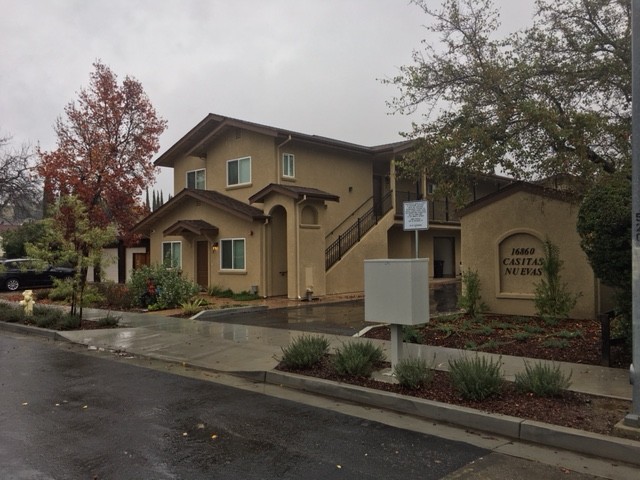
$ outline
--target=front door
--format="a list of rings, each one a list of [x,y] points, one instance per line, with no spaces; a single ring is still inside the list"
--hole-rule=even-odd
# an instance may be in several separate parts
[[[203,289],[207,289],[209,286],[209,243],[206,241],[197,241],[196,260],[196,281]]]

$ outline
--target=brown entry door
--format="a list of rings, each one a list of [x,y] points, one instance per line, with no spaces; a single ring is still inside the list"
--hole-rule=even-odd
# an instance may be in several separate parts
[[[196,273],[196,282],[203,288],[207,290],[209,281],[209,245],[207,241],[198,241],[197,244]]]

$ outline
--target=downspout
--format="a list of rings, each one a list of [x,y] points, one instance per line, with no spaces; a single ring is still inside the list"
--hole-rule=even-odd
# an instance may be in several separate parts
[[[296,225],[295,223],[296,233],[296,296],[299,301],[301,299],[300,292],[300,265],[300,237],[299,233],[300,225],[299,218],[300,220],[300,213],[299,209],[301,204],[307,199],[307,195],[305,194],[302,199],[295,203],[295,217]]]
[[[289,134],[287,140],[286,138],[283,142],[276,146],[276,173],[277,177],[276,180],[276,184],[280,185],[280,177],[281,179],[280,170],[280,149],[286,144],[292,140],[292,138],[290,134]]]
[[[269,225],[269,218],[264,219],[261,236],[262,234],[261,242],[262,246],[261,250],[262,260],[261,258],[262,270],[262,287],[263,291],[261,295],[263,298],[267,298],[268,294],[269,283],[268,276],[268,269],[267,240],[269,235],[267,230]]]

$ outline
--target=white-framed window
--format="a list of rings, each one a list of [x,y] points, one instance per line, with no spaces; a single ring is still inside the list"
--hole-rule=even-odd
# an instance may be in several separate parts
[[[295,177],[295,158],[294,154],[284,153],[282,159],[282,175],[286,177]]]
[[[231,239],[224,239],[220,240],[221,250],[220,260],[221,264],[221,269],[226,270],[245,270],[245,238],[233,238]]]
[[[227,161],[227,186],[241,185],[251,183],[251,156]]]
[[[182,267],[181,242],[179,241],[167,241],[162,243],[162,257],[163,263],[166,267],[171,268],[176,268],[180,269]]]
[[[206,182],[205,169],[199,169],[197,170],[187,171],[186,176],[186,187],[193,189],[205,189]]]
[[[428,183],[427,186],[427,193],[430,194],[430,195],[435,193],[436,189],[437,188],[435,184],[431,183]]]

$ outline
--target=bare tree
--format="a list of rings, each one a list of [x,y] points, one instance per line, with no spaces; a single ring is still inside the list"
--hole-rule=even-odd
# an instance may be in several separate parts
[[[8,136],[0,137],[0,217],[9,220],[19,222],[28,218],[41,217],[41,213],[39,207],[42,195],[41,188],[37,175],[31,161],[34,157],[34,153],[30,145],[24,144],[17,148],[13,148],[11,144],[12,138]]]

